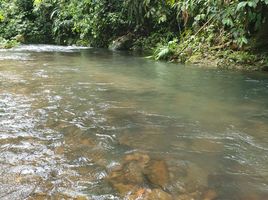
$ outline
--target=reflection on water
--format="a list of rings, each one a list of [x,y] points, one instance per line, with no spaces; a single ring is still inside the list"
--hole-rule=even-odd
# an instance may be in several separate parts
[[[71,47],[39,46],[23,46],[17,49],[0,52],[0,199],[136,199],[183,200],[194,199],[263,200],[268,198],[268,81],[267,74],[229,72],[199,69],[177,65],[155,62],[123,53],[92,49],[82,49]]]

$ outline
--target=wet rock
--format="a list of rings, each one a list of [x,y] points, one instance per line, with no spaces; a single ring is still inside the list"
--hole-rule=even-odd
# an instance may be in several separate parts
[[[150,157],[146,154],[136,153],[132,153],[134,154],[130,154],[125,157],[124,160],[126,162],[136,161],[140,166],[144,168],[148,163],[150,161]]]
[[[32,196],[27,199],[29,200],[44,200],[52,198],[48,195],[44,193],[33,193],[35,194],[31,195]]]
[[[129,200],[144,199],[146,198],[146,193],[148,189],[144,188],[139,188],[138,190],[131,194],[128,194],[125,199]]]
[[[55,148],[55,154],[61,155],[65,153],[64,152],[65,150],[63,146],[59,146]]]
[[[122,197],[123,196],[125,196],[133,193],[139,188],[135,185],[131,184],[118,183],[114,183],[113,185],[114,189],[116,189]]]
[[[85,196],[77,196],[79,197],[75,197],[74,200],[90,200]]]
[[[154,185],[161,186],[159,187],[163,188],[168,184],[169,180],[169,173],[167,165],[164,160],[153,160],[149,162],[148,165],[145,170],[145,174],[150,182],[151,183]]]
[[[200,192],[197,191],[195,192],[184,194],[179,195],[176,199],[177,200],[195,200],[200,199]]]
[[[181,195],[180,195],[175,199],[178,200],[194,200],[192,196],[185,194]]]
[[[180,195],[175,199],[178,200],[195,200],[192,196],[187,194],[182,194],[184,195]]]
[[[80,145],[81,143],[81,145],[90,146],[95,145],[95,144],[92,139],[88,138],[82,138],[81,141]]]
[[[128,35],[124,35],[120,37],[115,40],[109,45],[109,49],[112,50],[129,50],[131,47],[132,46],[133,34],[126,34]]]
[[[167,200],[172,199],[171,195],[161,189],[165,188],[169,181],[169,173],[167,165],[164,160],[152,160],[148,155],[139,153],[134,153],[132,154],[126,155],[121,166],[118,166],[109,173],[108,180],[114,189],[119,192],[119,194],[127,199],[143,199],[152,200],[156,199],[163,200]]]
[[[107,166],[108,168],[107,172],[108,171],[111,173],[109,174],[114,174],[112,173],[122,171],[124,166],[122,166],[124,165],[118,162],[115,162],[111,163]]]
[[[144,181],[143,168],[138,164],[140,163],[135,162],[131,162],[127,165],[125,173],[126,177],[126,179],[128,182],[132,182],[136,184],[142,184]]]
[[[208,173],[207,169],[205,170],[199,166],[193,163],[189,163],[186,170],[187,170],[187,175],[185,179],[185,182],[188,186],[189,187],[188,190],[193,191],[197,189],[196,187],[204,186],[208,185]]]
[[[130,200],[171,200],[173,199],[171,195],[164,191],[160,189],[155,189],[141,188],[139,189],[133,193],[129,195],[127,195],[125,199]]]
[[[125,183],[139,185],[143,183],[144,181],[143,170],[139,165],[137,162],[129,162],[131,163],[126,163],[121,169],[114,171],[110,174],[109,178],[113,185],[116,183]]]
[[[148,200],[171,200],[173,199],[171,195],[166,192],[162,191],[164,190],[158,189],[153,189],[148,195]]]
[[[215,190],[206,188],[201,186],[194,185],[190,190],[187,190],[179,195],[177,197],[175,200],[216,200],[218,196],[217,192]]]
[[[218,196],[216,192],[217,191],[215,191],[211,189],[209,190],[207,190],[203,195],[202,199],[205,200],[215,200]]]
[[[35,193],[28,198],[30,200],[51,200],[49,199],[58,200],[89,200],[89,198],[85,196],[79,195],[80,196],[75,196],[75,197],[64,194],[59,193],[51,195],[45,193],[41,193],[37,192],[39,193]]]
[[[19,42],[22,43],[26,42],[25,41],[25,39],[24,35],[19,34],[15,36],[14,39]]]

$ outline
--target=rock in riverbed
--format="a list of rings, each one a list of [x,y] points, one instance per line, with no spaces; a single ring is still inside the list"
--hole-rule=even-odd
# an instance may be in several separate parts
[[[145,168],[144,172],[150,182],[151,183],[162,188],[165,188],[169,181],[169,172],[167,166],[167,164],[162,160],[153,160],[149,162],[147,167]]]
[[[217,192],[211,189],[208,190],[203,193],[202,199],[205,200],[215,200],[218,196],[218,194],[216,193]]]
[[[207,188],[202,184],[201,185],[197,184],[194,180],[194,176],[197,177],[196,173],[185,173],[187,183],[184,184],[185,188],[179,191],[178,190],[174,191],[171,189],[170,185],[174,184],[171,178],[172,173],[169,170],[169,168],[165,160],[151,158],[149,155],[140,153],[133,153],[125,156],[123,160],[121,165],[117,166],[111,170],[108,176],[108,180],[111,185],[119,194],[124,200],[217,200],[217,194],[214,190]],[[190,172],[193,168],[189,168]],[[189,188],[188,184],[191,185]]]
[[[137,162],[138,165],[143,169],[147,166],[150,160],[150,158],[147,154],[133,153],[134,154],[129,154],[125,156],[124,161],[124,163]]]
[[[114,189],[119,192],[119,194],[127,199],[133,200],[135,199],[154,200],[172,200],[172,196],[163,189],[169,181],[169,174],[167,165],[164,160],[157,160],[151,159],[148,155],[136,153],[125,156],[122,166],[118,167],[110,172],[108,179]]]
[[[190,192],[177,196],[176,200],[216,200],[218,196],[216,192],[217,191],[215,191],[211,189],[207,189],[209,190],[205,190],[202,192],[198,190],[194,192]]]
[[[120,37],[115,40],[109,45],[109,49],[114,50],[129,50],[132,44],[133,36],[133,34],[126,34],[128,35],[124,35]]]
[[[173,199],[171,195],[164,191],[160,189],[155,189],[141,188],[134,193],[127,196],[126,199],[131,200],[171,200]]]

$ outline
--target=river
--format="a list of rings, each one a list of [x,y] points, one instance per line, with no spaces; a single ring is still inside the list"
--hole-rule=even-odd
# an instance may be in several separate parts
[[[0,199],[81,199],[106,200],[110,199],[187,200],[193,199],[212,200],[268,200],[268,74],[257,72],[252,73],[225,71],[213,69],[202,69],[195,67],[154,61],[125,52],[113,52],[101,49],[53,46],[45,45],[27,45],[9,50],[0,50]]]

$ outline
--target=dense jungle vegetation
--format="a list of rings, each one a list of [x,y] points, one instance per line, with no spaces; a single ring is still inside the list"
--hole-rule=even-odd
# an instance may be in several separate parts
[[[20,43],[47,43],[68,45],[72,44],[97,47],[107,47],[115,40],[128,41],[124,49],[140,50],[150,52],[153,58],[172,61],[196,63],[206,62],[206,60],[220,67],[236,65],[241,65],[244,69],[249,65],[254,65],[260,67],[267,66],[268,32],[268,0],[151,0],[0,0],[0,39],[1,47],[8,48]]]

